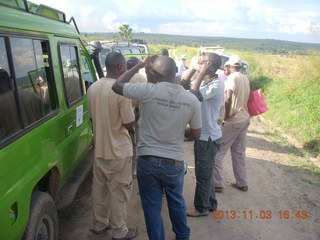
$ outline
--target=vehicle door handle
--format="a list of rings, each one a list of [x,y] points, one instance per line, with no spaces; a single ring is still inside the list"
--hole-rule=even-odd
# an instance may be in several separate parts
[[[72,131],[73,127],[73,125],[69,125],[67,128],[67,131],[70,132]]]

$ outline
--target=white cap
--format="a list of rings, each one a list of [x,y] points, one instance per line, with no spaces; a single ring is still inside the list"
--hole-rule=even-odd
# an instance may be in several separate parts
[[[237,55],[234,55],[230,56],[230,57],[228,61],[227,60],[228,65],[233,66],[241,66],[241,60],[239,56]]]
[[[187,59],[186,55],[182,55],[181,54],[180,59]]]

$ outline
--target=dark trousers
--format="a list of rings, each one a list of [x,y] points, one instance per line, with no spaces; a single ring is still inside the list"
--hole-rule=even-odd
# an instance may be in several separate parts
[[[201,213],[209,210],[214,211],[217,209],[218,203],[216,199],[213,181],[213,170],[215,163],[215,157],[219,150],[223,139],[220,138],[214,141],[212,141],[209,137],[208,141],[196,140],[194,145],[195,163],[196,188],[195,192],[194,203],[195,208]]]

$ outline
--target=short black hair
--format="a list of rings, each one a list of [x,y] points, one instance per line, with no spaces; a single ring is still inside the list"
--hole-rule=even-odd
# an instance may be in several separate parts
[[[175,61],[171,58],[167,56],[161,56],[157,58],[156,58],[153,63],[152,65],[152,69],[158,82],[173,82],[175,81],[176,67]]]
[[[117,52],[113,52],[109,53],[106,57],[105,62],[106,69],[111,69],[116,66],[120,64],[124,61],[125,61],[125,59],[123,55],[121,53]]]
[[[208,56],[212,63],[212,68],[216,70],[214,71],[218,70],[221,66],[222,61],[220,56],[218,54],[214,53],[207,53],[204,55]]]
[[[130,69],[139,63],[139,59],[136,57],[130,57],[126,59],[127,67],[128,71]]]
[[[169,53],[167,49],[163,48],[161,50],[160,48],[159,54],[163,56],[169,56]]]

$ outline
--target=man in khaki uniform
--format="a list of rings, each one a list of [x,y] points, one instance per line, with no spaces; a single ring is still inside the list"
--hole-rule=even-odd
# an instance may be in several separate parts
[[[134,115],[132,109],[131,100],[122,96],[116,94],[110,89],[117,78],[126,71],[126,63],[125,59],[120,53],[112,52],[106,58],[107,77],[99,80],[91,85],[88,91],[89,109],[90,114],[93,124],[95,147],[95,160],[93,168],[92,198],[93,204],[93,220],[94,226],[92,230],[95,234],[100,234],[109,229],[112,228],[114,240],[134,239],[138,234],[136,229],[128,229],[126,223],[126,204],[132,189],[132,145],[128,130],[133,132],[134,126]]]
[[[225,84],[225,118],[221,127],[222,133],[223,143],[220,150],[216,156],[215,166],[213,171],[215,188],[215,192],[221,192],[224,190],[222,161],[228,150],[230,148],[232,160],[233,170],[236,182],[231,184],[232,187],[244,191],[248,191],[246,160],[246,156],[245,152],[246,148],[246,136],[250,120],[250,116],[248,112],[247,106],[250,90],[250,84],[247,76],[240,72],[241,64],[241,59],[235,55],[230,57],[228,63],[230,66],[230,74]]]
[[[140,122],[139,118],[141,113],[141,102],[136,100],[132,100],[132,105],[135,117],[135,127],[134,125],[135,131],[133,136],[131,133],[131,136],[133,147],[132,172],[134,180],[135,179],[137,174],[136,171],[136,161],[137,163],[136,149],[139,137],[139,128]],[[139,72],[135,74],[134,74],[132,78],[130,79],[130,83],[146,83],[147,81],[146,77],[139,73]],[[136,57],[130,57],[126,59],[127,65],[127,70],[129,70],[140,62],[140,60]]]

